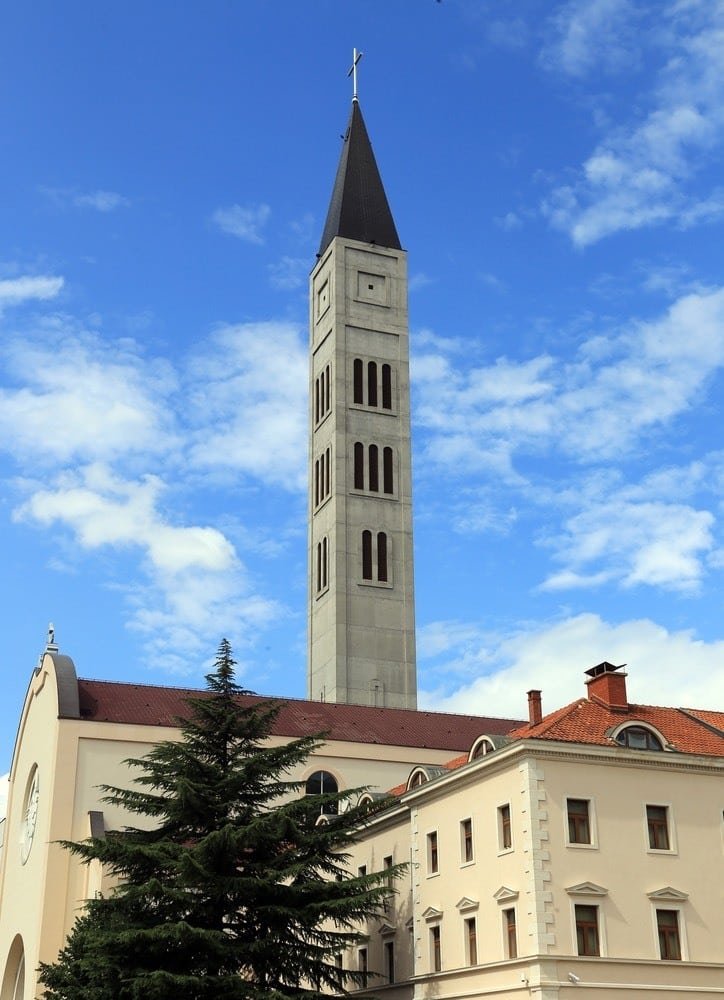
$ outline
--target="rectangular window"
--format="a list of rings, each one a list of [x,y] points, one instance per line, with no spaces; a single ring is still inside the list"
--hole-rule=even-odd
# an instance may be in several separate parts
[[[498,808],[499,842],[500,850],[509,850],[512,846],[511,812],[509,803]]]
[[[360,865],[358,868],[358,875],[359,877],[363,877],[367,875],[367,866],[365,865]]]
[[[670,850],[670,845],[668,811],[667,806],[647,805],[646,807],[649,848],[653,850]]]
[[[388,941],[384,943],[385,967],[388,983],[395,983],[395,967],[394,942]]]
[[[383,869],[386,873],[385,884],[389,895],[385,900],[383,905],[385,913],[388,913],[391,906],[393,892],[394,890],[394,879],[391,871],[393,864],[393,856],[387,856],[383,858]]]
[[[441,933],[439,924],[430,928],[430,958],[432,971],[437,972],[441,971]]]
[[[460,825],[461,849],[461,857],[463,863],[468,863],[473,861],[474,857],[473,841],[472,820],[469,818],[462,821]]]
[[[368,984],[368,955],[367,948],[360,948],[358,952],[358,971],[360,974],[360,984],[362,988],[366,988]]]
[[[589,905],[575,905],[575,915],[577,946],[577,953],[581,956],[600,956],[598,921],[598,907]]]
[[[657,928],[661,960],[681,960],[681,946],[679,926],[679,915],[677,910],[656,910]]]
[[[336,953],[334,959],[336,968],[341,969],[343,966],[343,958],[342,953]]]
[[[427,856],[428,874],[435,874],[439,872],[438,840],[437,831],[427,834]]]
[[[585,799],[569,799],[567,801],[568,834],[569,844],[591,844],[590,803]]]
[[[467,959],[468,965],[476,965],[478,961],[477,956],[477,937],[476,918],[472,917],[465,919],[465,930]]]
[[[505,940],[506,956],[509,960],[517,958],[517,942],[516,913],[514,908],[503,910],[503,927]]]

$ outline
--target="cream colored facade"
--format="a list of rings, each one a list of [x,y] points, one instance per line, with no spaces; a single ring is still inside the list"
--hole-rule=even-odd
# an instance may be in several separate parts
[[[530,997],[552,1000],[567,996],[598,998],[713,996],[724,993],[724,867],[722,859],[722,808],[724,804],[724,759],[614,748],[519,740],[404,794],[395,813],[378,819],[356,851],[353,864],[381,868],[386,857],[410,862],[409,875],[401,881],[385,915],[367,926],[367,961],[374,993],[411,998]],[[661,960],[657,928],[657,910],[676,911],[683,960]],[[671,842],[670,850],[651,850],[648,839],[646,804],[667,804]],[[595,908],[600,956],[582,957],[577,952],[576,915]],[[589,802],[591,829],[590,844],[570,843],[566,803],[570,800]],[[510,809],[510,842],[505,841],[501,812]],[[359,948],[343,958],[348,967],[360,968]],[[510,913],[514,914],[514,956],[508,940]],[[391,945],[394,951],[394,984],[388,984]],[[435,971],[435,935],[439,935],[439,971]]]
[[[8,809],[0,858],[0,1000],[28,1000],[38,995],[35,971],[39,962],[54,961],[85,901],[103,887],[102,873],[97,866],[83,866],[57,842],[82,840],[96,832],[140,821],[102,802],[100,784],[127,787],[132,777],[124,760],[143,756],[158,741],[178,738],[178,729],[166,726],[99,721],[83,716],[74,664],[70,658],[53,652],[45,654],[33,674],[24,704],[10,772]],[[414,764],[440,765],[452,751],[337,739],[328,741],[296,777],[303,781],[320,768],[334,776],[340,789],[365,786],[382,791],[404,781]],[[272,742],[282,742],[286,737],[273,737]],[[157,689],[147,688],[150,699]]]

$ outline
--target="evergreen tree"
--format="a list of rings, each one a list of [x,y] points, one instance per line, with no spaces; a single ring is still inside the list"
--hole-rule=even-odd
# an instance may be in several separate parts
[[[390,802],[356,805],[359,790],[309,795],[290,776],[322,742],[319,736],[308,736],[277,747],[267,742],[281,705],[252,698],[236,684],[230,644],[223,639],[204,694],[188,699],[189,718],[180,721],[181,741],[159,743],[145,758],[126,761],[135,773],[133,789],[104,786],[104,801],[151,820],[152,829],[131,827],[67,847],[86,862],[97,859],[118,883],[107,897],[89,901],[55,964],[40,966],[48,1000],[245,1000],[295,998],[311,1000],[364,982],[361,973],[340,969],[334,959],[358,939],[358,923],[379,912],[389,891],[389,871],[353,877],[347,869],[348,850],[361,826]],[[320,823],[320,814],[339,811]]]

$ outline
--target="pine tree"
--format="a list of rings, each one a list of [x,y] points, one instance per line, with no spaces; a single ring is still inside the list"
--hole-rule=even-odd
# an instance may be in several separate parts
[[[205,694],[188,699],[189,718],[180,722],[181,740],[159,743],[146,757],[127,761],[135,774],[133,789],[104,786],[104,801],[151,820],[152,829],[131,827],[66,847],[87,862],[98,859],[118,883],[107,897],[89,901],[55,964],[40,966],[48,1000],[246,1000],[294,998],[309,1000],[364,984],[362,974],[338,967],[335,956],[359,940],[358,922],[380,912],[389,890],[389,871],[354,876],[347,870],[348,850],[361,826],[389,803],[357,804],[359,790],[304,796],[301,783],[288,777],[322,744],[320,736],[308,736],[276,747],[267,742],[281,705],[252,698],[236,684],[231,646],[223,639]],[[320,824],[319,816],[330,811],[338,813]]]

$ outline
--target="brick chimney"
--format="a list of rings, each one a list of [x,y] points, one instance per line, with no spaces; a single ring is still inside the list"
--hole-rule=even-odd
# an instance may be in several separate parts
[[[589,679],[585,682],[588,688],[587,693],[589,700],[595,700],[613,710],[624,712],[628,711],[628,704],[626,686],[626,672],[617,673],[627,664],[615,665],[605,661],[585,671]]]
[[[542,721],[542,707],[541,690],[532,689],[527,692],[529,717],[529,725],[534,726]]]

